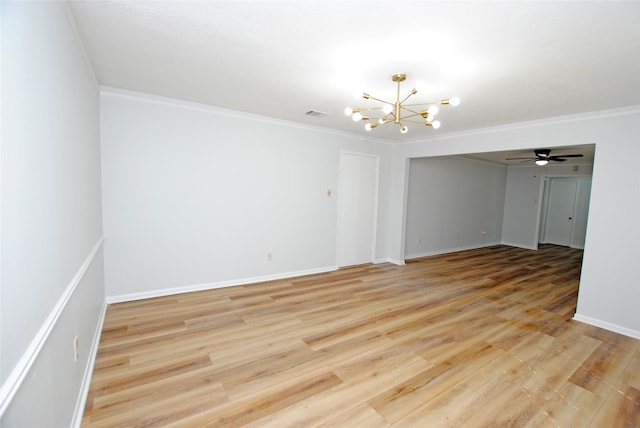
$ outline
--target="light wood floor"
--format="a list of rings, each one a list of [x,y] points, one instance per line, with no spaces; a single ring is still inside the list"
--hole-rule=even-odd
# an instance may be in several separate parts
[[[570,320],[575,310],[582,251],[545,245],[538,252],[500,246],[415,260],[402,267],[389,264],[361,266],[313,276],[111,305],[108,309],[82,426],[86,427],[140,426],[371,427],[509,426],[520,427],[640,427],[640,341]]]

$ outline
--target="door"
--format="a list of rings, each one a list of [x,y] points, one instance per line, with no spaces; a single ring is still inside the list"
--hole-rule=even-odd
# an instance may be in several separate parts
[[[573,178],[549,178],[547,206],[544,233],[544,242],[564,246],[571,246],[572,238],[573,225],[575,214],[576,197],[578,188],[578,180]]]
[[[339,198],[339,209],[337,263],[341,267],[373,262],[374,252],[376,219],[378,168],[378,158],[373,156],[342,153],[341,160]]]

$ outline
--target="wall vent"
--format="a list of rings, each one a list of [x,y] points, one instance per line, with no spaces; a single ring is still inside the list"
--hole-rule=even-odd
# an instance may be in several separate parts
[[[329,114],[327,113],[315,110],[310,110],[305,113],[306,115],[320,118],[325,117]]]

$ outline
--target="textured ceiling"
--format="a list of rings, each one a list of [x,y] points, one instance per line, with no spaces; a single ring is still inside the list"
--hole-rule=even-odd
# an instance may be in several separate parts
[[[304,1],[71,1],[71,9],[100,84],[362,134],[367,132],[342,113],[345,106],[365,106],[366,101],[352,97],[363,90],[381,98],[394,98],[395,87],[389,76],[400,71],[407,74],[403,95],[419,82],[427,84],[415,97],[416,101],[430,101],[457,95],[463,100],[459,108],[441,108],[439,131],[414,124],[406,135],[399,134],[397,126],[387,125],[366,135],[388,141],[414,141],[445,133],[564,115],[640,104],[640,2],[554,2]],[[304,115],[309,109],[329,113],[321,118]]]

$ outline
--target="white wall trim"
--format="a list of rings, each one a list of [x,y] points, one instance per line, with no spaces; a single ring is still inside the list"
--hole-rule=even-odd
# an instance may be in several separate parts
[[[503,245],[508,246],[525,249],[530,250],[538,250],[537,246],[527,246],[519,244],[508,242],[503,241],[497,245]]]
[[[98,321],[94,335],[88,358],[88,363],[83,376],[83,380],[76,404],[76,406],[72,420],[71,426],[76,428],[80,427],[88,395],[95,362],[108,305],[105,298],[102,305]]]
[[[553,175],[553,173],[548,174],[546,173],[541,175],[541,177],[551,178],[570,177],[592,177],[592,174],[567,174]],[[520,164],[522,165],[514,164],[510,165],[502,165],[508,168],[548,168],[550,165],[543,167],[538,166],[534,164]],[[565,165],[578,166],[589,167],[593,167],[593,163],[580,162],[582,163],[575,163],[567,164]],[[555,164],[551,166],[563,166]]]
[[[604,118],[630,115],[637,114],[640,110],[640,105],[634,105],[626,107],[583,113],[573,114],[507,124],[475,129],[464,131],[447,133],[409,141],[397,143],[396,144],[408,145],[422,143],[437,140],[443,140],[462,137],[483,135],[490,134],[507,130],[523,129],[545,125],[561,124],[579,122]]]
[[[391,258],[382,258],[380,259],[376,259],[372,262],[375,264],[390,263],[400,266],[406,265],[405,261]]]
[[[477,245],[464,246],[462,247],[445,249],[427,252],[406,255],[406,259],[415,259],[425,257],[456,252],[484,248],[498,245],[502,244],[499,242],[494,242],[490,243],[485,243]]]
[[[634,330],[615,324],[604,321],[590,317],[582,315],[576,313],[573,318],[574,320],[597,327],[637,339],[640,339],[640,331]]]
[[[145,299],[199,291],[211,290],[213,289],[252,284],[264,282],[329,272],[338,270],[338,266],[334,265],[313,269],[303,270],[277,274],[246,278],[210,283],[198,284],[171,288],[155,290],[144,292],[111,296],[107,296],[106,300],[107,304],[126,302]]]
[[[86,271],[93,261],[105,238],[101,236],[70,282],[35,336],[5,381],[0,389],[0,419],[5,412],[38,356],[59,318],[63,312],[67,304],[83,277]]]
[[[332,135],[344,136],[370,142],[372,141],[390,145],[395,143],[391,141],[379,138],[373,138],[355,133],[314,125],[291,121],[220,107],[207,104],[173,98],[133,91],[102,85],[99,88],[101,94],[105,94],[125,98],[161,104],[167,104],[176,107],[205,112],[212,113],[243,119],[248,119],[266,123],[295,128],[314,131]]]

